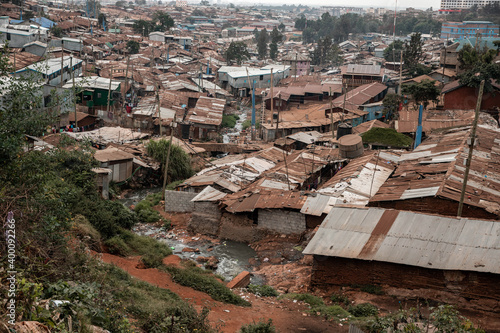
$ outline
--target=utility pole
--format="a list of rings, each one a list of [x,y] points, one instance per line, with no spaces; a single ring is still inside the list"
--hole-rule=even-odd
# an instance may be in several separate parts
[[[109,76],[109,82],[108,98],[107,100],[107,111],[109,117],[110,102],[111,96],[112,76],[112,73],[113,69],[111,66]]]
[[[466,167],[464,175],[464,179],[462,187],[460,199],[457,216],[460,217],[462,216],[463,205],[466,189],[469,174],[473,152],[475,141],[476,132],[477,126],[484,88],[485,80],[482,80],[480,84],[479,93],[476,106],[475,112],[475,116],[474,120],[471,134],[470,139],[470,143],[467,161],[466,162]]]
[[[160,138],[162,135],[162,126],[161,109],[160,104],[159,89],[159,85],[157,82],[156,92],[157,106],[159,121],[159,130]]]
[[[334,130],[333,113],[333,108],[332,97],[332,93],[331,86],[329,90],[330,98],[330,113],[331,123],[332,139],[335,139],[334,134]]]
[[[399,86],[399,96],[402,96],[402,77],[403,55],[403,50],[401,50],[400,63],[400,69]]]
[[[273,123],[274,113],[274,99],[273,88],[274,84],[273,77],[273,68],[271,68],[271,79],[270,77],[271,83],[270,87],[271,105],[271,127]]]
[[[61,71],[60,84],[61,89],[63,85],[63,78],[64,62],[64,54],[63,49],[64,51],[63,44],[61,44],[61,68],[60,73]]]
[[[171,150],[173,143],[173,136],[174,128],[176,127],[175,118],[174,119],[171,124],[170,144],[169,145],[167,153],[167,156],[164,169],[164,175],[162,191],[162,199],[165,200],[165,194],[167,178],[167,174],[169,165],[169,162]]]
[[[276,132],[275,139],[277,139],[278,133],[279,119],[280,115],[281,103],[281,93],[279,93],[279,103],[280,103],[278,108],[278,112],[276,124]]]
[[[77,128],[77,100],[75,88],[75,79],[74,74],[72,61],[72,57],[70,57],[70,66],[72,73],[72,88],[74,99],[74,108],[75,122],[75,126],[73,127]]]
[[[126,76],[125,79],[125,95],[127,94],[128,88],[128,74],[129,70],[130,54],[127,58]]]
[[[345,86],[345,91],[343,103],[343,109],[341,115],[341,123],[345,122],[344,121],[344,114],[346,105],[347,89],[347,82]]]

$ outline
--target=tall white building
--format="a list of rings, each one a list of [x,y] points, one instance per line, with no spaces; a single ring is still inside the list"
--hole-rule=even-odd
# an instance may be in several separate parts
[[[470,8],[475,5],[479,6],[477,7],[482,7],[488,4],[499,3],[500,3],[500,0],[441,0],[441,9],[465,9]]]

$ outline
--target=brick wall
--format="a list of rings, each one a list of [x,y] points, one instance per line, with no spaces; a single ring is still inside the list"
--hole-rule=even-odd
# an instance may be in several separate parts
[[[179,191],[165,191],[165,211],[170,212],[193,212],[194,208],[194,203],[190,201],[198,194],[196,193],[191,193]]]
[[[306,222],[305,215],[299,212],[295,212],[291,211],[276,209],[268,210],[260,209],[258,212],[258,224],[259,228],[263,228],[271,230],[277,232],[287,234],[302,233],[306,228]]]

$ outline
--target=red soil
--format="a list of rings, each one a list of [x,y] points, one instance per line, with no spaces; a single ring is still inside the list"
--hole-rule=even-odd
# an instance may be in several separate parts
[[[169,274],[155,269],[141,269],[139,257],[133,257],[125,258],[103,253],[102,260],[107,263],[111,263],[127,271],[131,276],[159,287],[171,290],[190,303],[199,311],[204,307],[210,308],[209,319],[213,327],[217,328],[222,332],[233,333],[238,332],[242,325],[263,320],[271,319],[279,332],[347,332],[347,326],[340,327],[337,323],[326,321],[322,318],[307,314],[307,305],[289,300],[278,300],[274,298],[259,297],[242,291],[234,291],[238,294],[245,296],[252,304],[251,308],[225,304],[214,300],[206,294],[175,283],[171,280]],[[164,259],[164,263],[168,265],[178,265],[181,260],[178,256],[172,255]]]

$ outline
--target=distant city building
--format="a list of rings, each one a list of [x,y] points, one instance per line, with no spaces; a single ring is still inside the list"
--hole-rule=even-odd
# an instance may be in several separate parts
[[[499,25],[488,21],[466,21],[462,22],[443,22],[441,30],[441,38],[444,39],[449,39],[449,38],[462,40],[461,39],[476,37],[479,33],[479,37],[495,37],[499,36]]]
[[[176,2],[175,6],[178,7],[186,7],[188,5],[187,1],[183,0],[176,0]]]
[[[356,7],[336,6],[322,6],[321,9],[324,12],[329,12],[332,16],[339,17],[345,14],[350,13],[362,15],[365,13],[364,9],[360,7]]]
[[[491,4],[500,3],[500,0],[441,0],[441,9],[465,9],[470,8],[475,5],[479,7],[483,7],[486,5]]]

